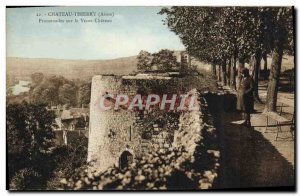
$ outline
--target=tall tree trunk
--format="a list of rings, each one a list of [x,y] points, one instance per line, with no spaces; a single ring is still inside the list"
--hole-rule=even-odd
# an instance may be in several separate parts
[[[268,67],[267,69],[267,53],[265,52],[263,52],[262,56],[264,63],[264,76],[263,76],[266,81],[268,79],[267,75],[268,77],[267,71]]]
[[[237,57],[233,56],[231,61],[230,72],[231,72],[230,75],[230,87],[232,90],[236,90],[236,58]]]
[[[221,64],[222,70],[222,82],[223,86],[226,86],[227,84],[227,79],[226,75],[227,77],[226,70],[226,60],[225,58],[222,62],[222,66]]]
[[[249,74],[253,79],[254,71],[254,67],[255,55],[253,55],[250,57],[249,66]]]
[[[262,103],[259,97],[258,90],[259,73],[260,68],[261,56],[261,50],[259,49],[257,49],[255,53],[255,55],[253,59],[254,60],[253,63],[254,68],[253,71],[253,75],[252,77],[254,81],[254,93],[253,91],[254,98],[257,103]]]
[[[221,65],[219,65],[218,68],[218,81],[221,82],[221,76],[222,78],[221,73]]]
[[[239,87],[240,86],[242,77],[241,76],[241,69],[245,67],[245,59],[243,58],[239,58],[238,69],[238,76],[237,74],[238,78],[238,89]]]
[[[273,50],[272,55],[272,61],[270,71],[269,81],[268,86],[267,93],[267,97],[265,109],[268,111],[276,111],[277,98],[279,81],[280,77],[281,68],[283,52],[283,46],[282,41],[278,41],[278,42]]]
[[[258,67],[258,78],[260,79],[262,76],[261,68],[261,64],[260,62],[260,67]]]
[[[213,75],[216,76],[217,74],[216,69],[216,65],[215,64],[211,64],[211,70]]]
[[[226,69],[226,73],[227,85],[230,86],[230,78],[231,64],[231,60],[230,57],[228,61],[226,61],[227,64]]]

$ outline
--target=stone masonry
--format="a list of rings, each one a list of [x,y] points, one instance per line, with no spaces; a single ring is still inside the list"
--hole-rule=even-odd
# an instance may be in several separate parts
[[[122,153],[130,153],[133,157],[140,156],[145,153],[154,148],[168,148],[172,144],[166,140],[169,133],[165,131],[157,124],[151,124],[149,128],[149,137],[142,136],[148,133],[143,125],[143,119],[147,117],[147,113],[145,110],[144,113],[125,110],[120,109],[116,111],[113,110],[101,111],[99,105],[100,97],[109,91],[115,93],[120,93],[130,95],[135,95],[137,92],[136,81],[141,80],[169,80],[171,77],[157,76],[152,76],[150,77],[145,75],[135,76],[127,76],[99,75],[92,78],[92,88],[90,112],[89,142],[88,147],[88,162],[91,162],[94,168],[100,171],[103,171],[111,166],[119,166]]]

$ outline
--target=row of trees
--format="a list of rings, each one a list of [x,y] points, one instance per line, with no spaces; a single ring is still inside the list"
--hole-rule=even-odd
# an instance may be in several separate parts
[[[167,15],[165,23],[170,29],[178,35],[185,46],[188,53],[193,56],[212,65],[212,69],[214,74],[216,73],[216,65],[221,67],[223,81],[226,86],[227,82],[232,89],[236,89],[236,75],[239,81],[240,76],[239,69],[245,66],[245,62],[250,63],[254,68],[253,76],[255,83],[255,96],[258,100],[258,75],[262,58],[266,61],[267,54],[272,54],[272,59],[267,96],[266,108],[271,111],[276,110],[276,103],[282,58],[284,53],[293,53],[294,42],[293,37],[293,8],[289,7],[173,7],[169,8],[163,8],[159,13]]]
[[[141,72],[154,71],[152,70],[161,71],[168,71],[172,70],[173,66],[174,67],[180,66],[179,65],[177,61],[176,56],[174,56],[174,52],[167,49],[163,49],[156,53],[154,53],[152,54],[146,51],[141,50],[137,57],[138,62],[137,63],[137,70]]]
[[[72,81],[65,78],[61,76],[56,76],[46,77],[41,73],[35,73],[31,75],[32,84],[31,88],[30,93],[30,100],[35,103],[45,103],[49,105],[68,104],[72,106],[80,106],[83,104],[89,104],[90,100],[91,87],[91,83],[79,81]]]

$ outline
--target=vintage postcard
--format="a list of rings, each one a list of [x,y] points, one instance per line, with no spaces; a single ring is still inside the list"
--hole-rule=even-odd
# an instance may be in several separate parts
[[[235,6],[221,7],[181,6],[82,6],[14,7],[6,6],[6,103],[7,189],[11,191],[40,190],[114,190],[159,191],[244,190],[262,190],[295,191],[295,42],[295,11],[293,6],[271,7],[245,7]]]

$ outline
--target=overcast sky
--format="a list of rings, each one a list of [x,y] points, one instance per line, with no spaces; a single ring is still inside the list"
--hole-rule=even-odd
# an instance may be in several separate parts
[[[162,21],[165,16],[159,15],[160,7],[46,7],[42,8],[7,8],[7,56],[12,57],[47,58],[70,59],[109,59],[134,55],[138,54],[140,50],[146,50],[150,52],[154,52],[166,48],[176,50],[181,50],[185,48],[181,43],[179,38],[164,25]],[[69,17],[47,16],[55,12],[95,12],[114,13],[114,17],[102,17],[107,20],[111,19],[112,23],[71,23],[67,24],[55,23],[39,23],[39,18],[44,19],[79,19],[84,17]],[[99,17],[85,17],[83,18],[92,20]],[[36,15],[41,14],[41,16]]]

